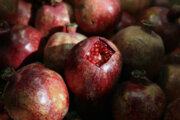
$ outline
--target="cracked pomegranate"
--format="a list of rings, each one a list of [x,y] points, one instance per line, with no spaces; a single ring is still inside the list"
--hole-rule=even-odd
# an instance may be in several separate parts
[[[10,116],[13,120],[62,120],[66,114],[68,110],[69,106],[69,96],[67,88],[65,83],[61,76],[55,72],[42,66],[42,65],[33,63],[35,64],[30,64],[21,68],[16,72],[8,79],[9,81],[5,90],[4,97],[5,108],[8,112]]]
[[[83,98],[92,100],[100,98],[105,95],[109,93],[114,85],[117,81],[121,71],[122,61],[122,57],[120,52],[113,43],[104,38],[100,37],[91,37],[79,43],[72,48],[67,58],[66,64],[65,75],[66,80],[68,85],[70,89],[74,94]]]

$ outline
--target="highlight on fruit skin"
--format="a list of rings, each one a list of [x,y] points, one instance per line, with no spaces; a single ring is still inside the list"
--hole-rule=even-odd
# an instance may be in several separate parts
[[[15,70],[13,75],[8,79],[9,81],[6,88],[5,87],[4,100],[5,108],[10,116],[13,120],[45,120],[43,119],[50,120],[62,120],[68,111],[69,107],[69,94],[65,83],[64,82],[63,78],[57,73],[41,65],[36,63],[32,63],[19,69],[17,72]]]
[[[76,0],[75,11],[75,13],[76,21],[79,26],[81,30],[87,34],[106,34],[106,31],[109,31],[109,29],[113,29],[113,28],[116,24],[117,23],[119,18],[120,18],[121,7],[118,2],[118,0]]]
[[[65,75],[65,79],[70,89],[75,95],[80,97],[81,98],[89,100],[95,100],[107,95],[112,89],[116,82],[117,82],[120,75],[122,64],[122,57],[120,52],[113,43],[104,38],[96,36],[94,36],[82,41],[73,47],[67,57],[66,62]]]

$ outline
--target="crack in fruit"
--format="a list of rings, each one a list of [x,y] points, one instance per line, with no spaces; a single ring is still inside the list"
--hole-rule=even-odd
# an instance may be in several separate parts
[[[101,40],[100,40],[96,42],[95,42],[92,47],[88,52],[85,57],[88,61],[99,67],[101,66],[108,61],[115,52],[108,44]]]

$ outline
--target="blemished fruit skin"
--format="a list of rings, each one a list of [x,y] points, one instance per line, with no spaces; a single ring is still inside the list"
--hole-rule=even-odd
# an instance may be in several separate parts
[[[180,106],[180,98],[177,99],[173,101],[173,102],[169,104],[166,111],[165,118],[164,120],[180,120],[180,114],[179,116]]]
[[[16,9],[14,11],[16,12],[11,13],[7,14],[9,13],[3,15],[2,18],[2,19],[6,20],[9,24],[13,25],[17,24],[21,24],[28,25],[30,21],[31,15],[31,7],[32,7],[31,3],[29,3],[24,0],[17,0],[17,2]]]
[[[22,24],[18,24],[14,26],[8,31],[2,35],[3,37],[0,41],[0,68],[4,68],[9,67],[17,68],[23,63],[25,59],[29,58],[31,55],[36,53],[37,52],[38,52],[42,37],[40,33],[35,29],[29,26],[27,26]],[[31,60],[33,59],[32,57]]]
[[[150,6],[151,2],[151,0],[119,0],[121,4],[122,8],[122,10],[130,13],[136,15],[136,13],[137,13]]]
[[[160,71],[165,53],[163,42],[160,36],[155,33],[156,32],[150,31],[146,31],[143,27],[137,26],[130,26],[118,32],[111,40],[118,48],[122,53],[123,57],[123,61],[125,70],[127,75],[131,73],[131,71],[138,69],[141,70],[145,70],[149,78],[152,78]],[[156,69],[154,69],[154,66],[156,66]]]
[[[168,64],[164,66],[161,72],[160,77],[158,81],[159,84],[164,91],[168,102],[171,102],[180,97],[180,88],[179,90],[180,86],[180,65],[176,64],[172,65],[174,64]]]
[[[13,120],[62,120],[66,114],[68,110],[69,106],[69,96],[67,88],[65,83],[62,77],[54,71],[50,70],[39,64],[34,63],[28,65],[21,68],[10,78],[4,93],[4,100],[5,108],[8,112],[8,113]]]
[[[64,26],[69,23],[70,23],[70,15],[69,17],[67,6],[62,2],[58,3],[57,5],[53,6],[48,5],[44,5],[40,8],[39,9],[37,12],[35,21],[35,25],[36,27],[40,32],[43,36],[47,36],[52,30],[57,28],[58,27]]]
[[[109,93],[116,82],[117,82],[120,75],[122,64],[122,57],[120,52],[113,43],[104,38],[96,36],[94,36],[82,41],[74,46],[67,57],[66,62],[65,75],[65,79],[70,89],[75,95],[88,100],[96,100]],[[98,53],[98,57],[97,58],[96,53]],[[98,49],[96,49],[96,45]],[[102,47],[102,52],[101,50]],[[98,52],[93,52],[96,51]]]
[[[155,26],[151,29],[154,31],[159,35],[161,36],[165,47],[165,52],[168,53],[172,52],[178,45],[179,41],[179,31],[178,24],[175,22],[170,20],[168,16],[169,10],[169,9],[165,7],[156,6],[154,7],[149,8],[142,12],[139,22],[142,20],[146,20],[152,22],[154,25]]]
[[[154,83],[153,83],[146,78],[147,79],[142,79],[136,78],[121,84],[118,88],[116,92],[115,92],[112,110],[113,110],[113,112],[114,120],[160,120],[161,117],[164,109],[165,103],[165,96],[163,92],[159,86]]]
[[[72,48],[74,45],[83,40],[87,38],[87,37],[79,33],[72,33],[58,32],[54,34],[49,38],[49,39],[44,50],[44,62],[45,66],[54,70],[58,72],[59,73],[64,73],[65,63],[66,58],[69,52]]]
[[[76,21],[82,31],[88,34],[103,34],[104,32],[109,30],[118,20],[120,16],[119,17],[121,10],[120,5],[119,5],[117,0],[77,0],[76,3],[75,9],[75,13]]]

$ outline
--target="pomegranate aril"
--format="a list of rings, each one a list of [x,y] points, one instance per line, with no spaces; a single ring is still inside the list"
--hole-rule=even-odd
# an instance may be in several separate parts
[[[87,53],[85,58],[90,62],[94,64],[99,67],[105,63],[110,59],[114,52],[110,47],[109,45],[100,40],[96,42],[89,51],[88,53]]]

